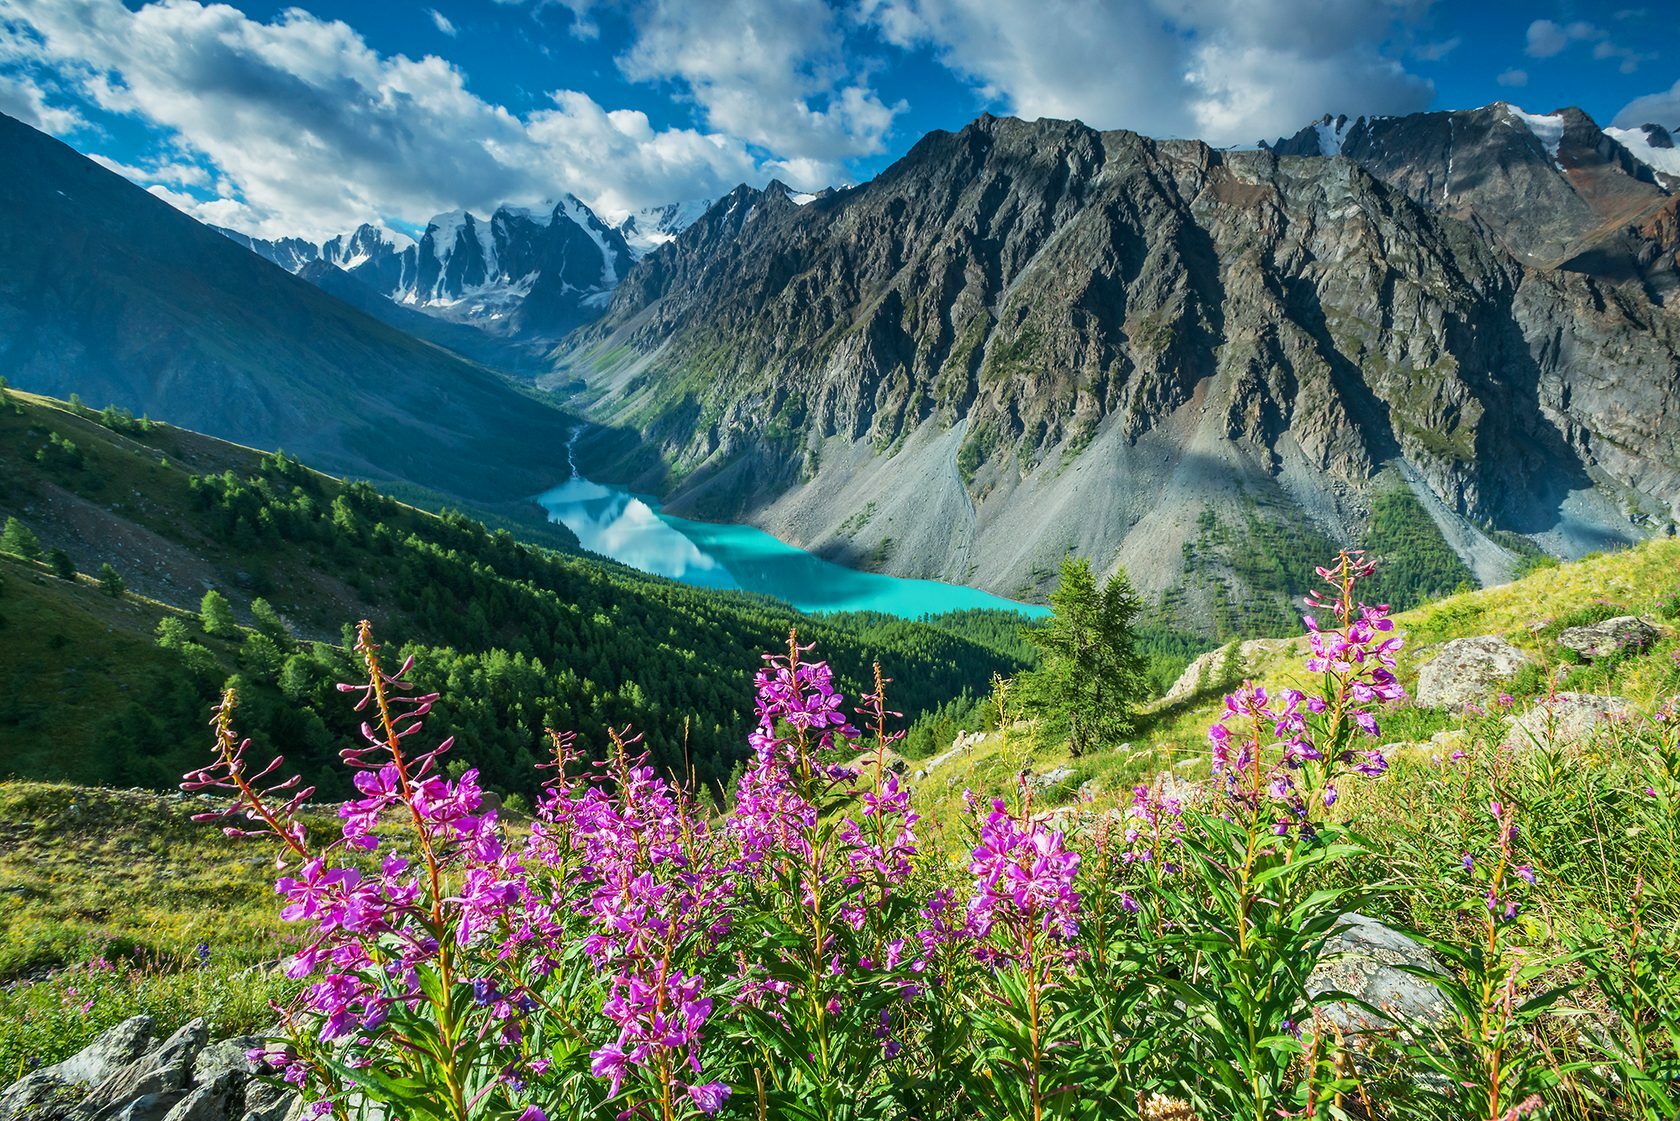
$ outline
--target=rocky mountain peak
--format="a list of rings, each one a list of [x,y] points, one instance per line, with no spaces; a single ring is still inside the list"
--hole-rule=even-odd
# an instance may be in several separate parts
[[[646,438],[631,454],[602,444],[599,470],[667,492],[668,509],[713,518],[747,517],[800,544],[902,574],[962,580],[1017,595],[1068,549],[1126,564],[1146,588],[1182,585],[1186,556],[1207,554],[1221,533],[1319,535],[1318,540],[1355,540],[1375,498],[1399,488],[1478,573],[1492,579],[1515,560],[1496,532],[1523,535],[1563,554],[1639,533],[1625,509],[1666,520],[1680,512],[1680,434],[1661,420],[1677,390],[1675,322],[1643,292],[1513,256],[1508,241],[1567,240],[1549,207],[1611,197],[1583,174],[1570,134],[1589,140],[1597,126],[1564,111],[1533,124],[1502,104],[1467,113],[1317,122],[1310,154],[1222,151],[1063,121],[985,117],[956,132],[932,132],[875,179],[817,205],[789,206],[780,192],[734,191],[670,244],[632,269],[602,320],[572,335],[556,353],[558,380],[583,379],[602,419],[633,415]],[[1491,181],[1502,199],[1539,195],[1502,222],[1483,213]],[[1603,156],[1593,171],[1666,199]],[[1342,159],[1324,159],[1320,128],[1340,139]],[[1547,129],[1576,167],[1566,175],[1548,148]]]

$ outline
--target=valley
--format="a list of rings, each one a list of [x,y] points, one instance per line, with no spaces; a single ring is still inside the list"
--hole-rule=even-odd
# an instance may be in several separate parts
[[[1640,10],[1524,16],[1420,5],[1202,5],[442,3],[421,13],[326,3],[249,16],[235,1],[0,0],[0,736],[0,1121],[971,1121],[1671,1121],[1680,1114],[1680,102],[1635,73],[1665,65],[1667,25]],[[1531,113],[1591,60],[1590,98]]]

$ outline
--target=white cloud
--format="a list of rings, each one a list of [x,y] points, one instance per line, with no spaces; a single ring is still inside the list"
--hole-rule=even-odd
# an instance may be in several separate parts
[[[902,102],[888,107],[847,57],[842,29],[832,8],[823,0],[721,0],[705,6],[676,0],[644,0],[631,10],[636,39],[618,61],[622,72],[634,82],[672,81],[699,109],[707,126],[774,153],[774,163],[799,179],[795,186],[820,187],[844,175],[843,160],[881,152],[896,115],[906,107]]]
[[[0,111],[43,131],[56,135],[62,135],[84,127],[86,123],[80,114],[73,109],[50,104],[47,99],[47,91],[30,75],[23,73],[11,74],[0,74]]]
[[[1562,25],[1550,19],[1538,19],[1531,22],[1526,32],[1526,54],[1536,58],[1549,58],[1561,53],[1578,36]],[[1578,23],[1571,26],[1580,30],[1590,31],[1591,25]]]
[[[1672,131],[1680,131],[1680,80],[1667,90],[1635,98],[1615,116],[1613,123],[1616,127],[1633,128],[1646,123],[1656,123]]]
[[[212,186],[212,178],[209,172],[199,165],[181,162],[170,162],[147,168],[122,163],[101,154],[89,153],[88,158],[108,169],[140,185],[166,185],[180,187],[208,188]]]
[[[1526,87],[1529,77],[1525,70],[1513,67],[1502,72],[1496,77],[1496,81],[1500,86],[1517,88]]]
[[[1597,43],[1593,50],[1593,57],[1598,60],[1617,60],[1619,72],[1625,74],[1635,73],[1642,63],[1658,57],[1657,52],[1641,52],[1621,46],[1607,39]]]
[[[459,33],[455,25],[437,9],[429,9],[429,15],[438,31],[451,38],[457,37]]]
[[[1413,10],[1404,0],[1192,0],[1150,0],[1120,5],[1100,0],[1051,0],[1037,5],[996,3],[992,0],[860,0],[860,15],[888,42],[902,47],[931,46],[948,68],[969,78],[982,96],[1021,116],[1075,118],[1099,128],[1128,128],[1155,135],[1195,135],[1216,144],[1241,144],[1292,132],[1323,112],[1401,113],[1426,107],[1433,87],[1383,52],[1388,36]]]
[[[655,130],[645,113],[634,110],[607,110],[580,91],[559,91],[553,95],[553,107],[532,114],[528,124],[529,137],[542,154],[547,172],[562,182],[596,182],[586,201],[603,214],[621,214],[656,202],[716,195],[760,174],[751,156],[733,139],[686,129]],[[601,175],[602,166],[613,168],[611,182]]]
[[[1416,48],[1413,53],[1419,58],[1426,61],[1439,61],[1444,59],[1462,44],[1462,37],[1454,36],[1442,41],[1426,43]]]
[[[1654,53],[1641,52],[1616,44],[1605,29],[1586,21],[1574,21],[1565,25],[1546,18],[1531,22],[1526,33],[1526,53],[1532,57],[1542,59],[1555,57],[1576,43],[1593,43],[1592,58],[1602,61],[1615,60],[1621,73],[1627,74],[1635,72],[1640,64],[1658,56]],[[1617,18],[1622,18],[1623,13],[1617,13]]]
[[[321,20],[295,7],[264,24],[229,7],[179,0],[129,10],[118,0],[0,0],[0,18],[28,27],[36,56],[105,111],[135,115],[165,130],[179,149],[217,169],[219,197],[204,203],[177,189],[164,196],[191,211],[260,235],[330,236],[363,221],[422,221],[440,211],[466,206],[483,212],[503,202],[535,200],[566,189],[606,207],[632,207],[719,193],[763,171],[740,138],[683,128],[653,128],[642,113],[608,111],[581,92],[555,91],[549,107],[522,118],[471,93],[463,73],[439,57],[380,56],[345,22]]]

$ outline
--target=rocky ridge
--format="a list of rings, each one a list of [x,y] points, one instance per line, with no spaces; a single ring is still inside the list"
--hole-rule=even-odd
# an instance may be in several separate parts
[[[1562,556],[1635,539],[1680,513],[1680,432],[1665,419],[1680,402],[1680,323],[1642,290],[1576,271],[1531,267],[1476,222],[1428,207],[1350,159],[1230,151],[1059,122],[982,118],[958,133],[932,133],[873,182],[798,206],[781,190],[738,189],[623,278],[604,319],[573,334],[555,354],[555,384],[582,383],[595,416],[615,427],[580,447],[602,474],[665,493],[672,512],[751,520],[802,546],[901,575],[946,578],[1016,595],[1034,593],[1068,549],[1131,571],[1145,590],[1166,591],[1213,524],[1357,541],[1377,486],[1404,486],[1485,581],[1509,572],[1516,561],[1498,532],[1517,533]]]
[[[1327,117],[1268,147],[1280,155],[1345,156],[1425,206],[1463,219],[1484,231],[1529,265],[1580,272],[1614,282],[1632,281],[1659,302],[1680,287],[1679,239],[1674,230],[1680,177],[1666,170],[1665,129],[1603,130],[1582,110],[1567,107],[1544,115],[1529,113],[1505,101],[1477,109],[1370,118]]]

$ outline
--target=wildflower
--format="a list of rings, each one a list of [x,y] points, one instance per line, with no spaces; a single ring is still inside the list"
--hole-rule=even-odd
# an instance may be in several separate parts
[[[695,1085],[690,1085],[686,1092],[695,1107],[705,1114],[712,1115],[717,1113],[731,1093],[731,1089],[721,1081]]]
[[[1077,931],[1080,896],[1072,887],[1081,857],[1065,848],[1063,835],[1030,818],[1024,827],[1010,814],[1002,800],[994,800],[992,810],[981,827],[979,843],[972,852],[969,869],[975,878],[975,894],[969,905],[969,921],[977,936],[983,937],[1000,921],[1011,927],[1029,927],[1071,938]]]

